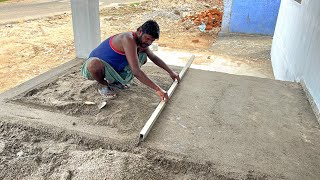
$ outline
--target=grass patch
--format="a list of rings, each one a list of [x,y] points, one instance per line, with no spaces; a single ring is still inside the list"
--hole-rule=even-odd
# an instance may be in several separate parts
[[[0,2],[4,2],[9,0],[0,0]]]

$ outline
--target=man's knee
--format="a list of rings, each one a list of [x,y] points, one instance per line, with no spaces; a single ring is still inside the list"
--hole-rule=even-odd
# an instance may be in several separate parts
[[[92,59],[88,61],[87,64],[87,68],[89,72],[93,74],[97,74],[97,73],[99,74],[104,72],[104,64],[101,60],[97,59]]]

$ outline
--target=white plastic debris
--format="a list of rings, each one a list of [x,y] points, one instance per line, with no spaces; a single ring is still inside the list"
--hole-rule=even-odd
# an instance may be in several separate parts
[[[205,32],[206,26],[204,22],[202,22],[202,24],[198,26],[200,31],[201,32]]]
[[[87,101],[85,101],[84,104],[88,105],[92,105],[97,104],[95,102]]]

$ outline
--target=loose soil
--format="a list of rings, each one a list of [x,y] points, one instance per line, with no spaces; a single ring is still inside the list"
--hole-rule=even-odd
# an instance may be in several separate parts
[[[32,107],[65,114],[71,116],[80,117],[85,120],[87,125],[95,125],[106,126],[116,128],[118,132],[130,137],[135,138],[145,123],[146,120],[151,114],[157,106],[160,100],[153,90],[144,85],[135,78],[131,84],[129,89],[122,90],[114,88],[113,89],[118,95],[116,99],[112,100],[108,100],[98,94],[97,90],[98,86],[96,81],[84,80],[79,72],[81,67],[77,66],[72,69],[65,75],[50,83],[31,90],[13,99],[14,102],[21,103]],[[165,71],[150,64],[146,64],[141,69],[156,83],[164,89],[168,89],[172,83],[172,79],[170,77]],[[106,106],[102,109],[98,109],[98,105],[103,102],[106,102]],[[178,73],[181,68],[179,67],[170,67]]]

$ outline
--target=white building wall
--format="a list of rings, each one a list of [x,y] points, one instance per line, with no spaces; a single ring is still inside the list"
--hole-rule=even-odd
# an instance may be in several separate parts
[[[276,79],[283,80],[295,81],[303,83],[310,94],[316,110],[317,115],[319,118],[320,100],[320,0],[302,0],[301,4],[293,0],[282,0],[281,3],[276,26],[272,45],[271,56],[272,63],[274,74]]]

